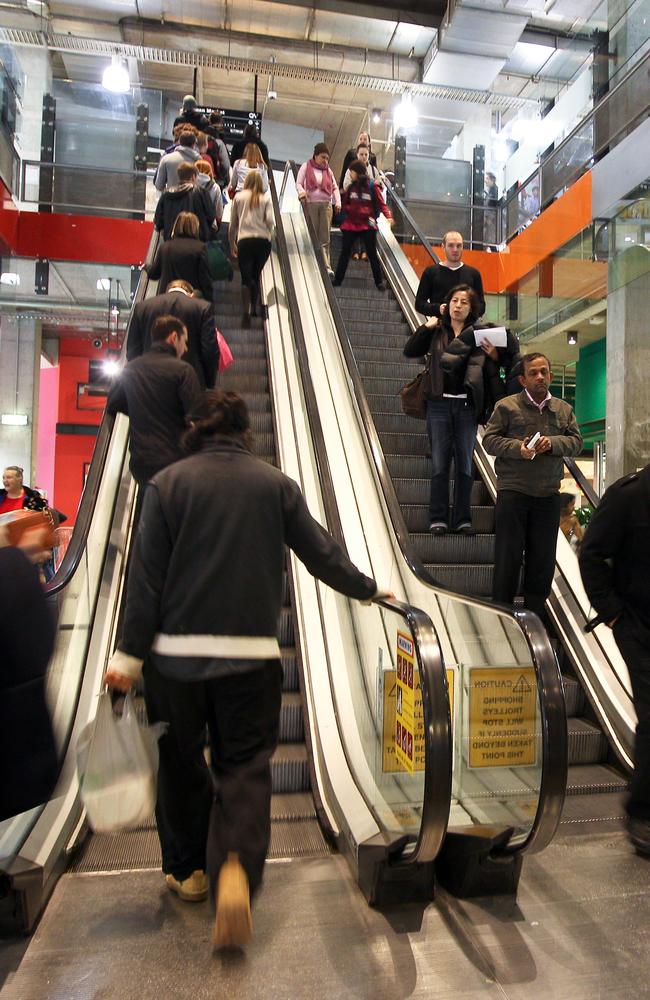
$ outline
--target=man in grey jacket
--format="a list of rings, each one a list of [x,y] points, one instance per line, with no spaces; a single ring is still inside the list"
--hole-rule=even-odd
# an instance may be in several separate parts
[[[523,375],[518,378],[523,391],[503,399],[497,404],[484,433],[483,444],[488,453],[496,456],[497,496],[495,515],[495,562],[492,597],[496,601],[512,605],[516,594],[522,562],[525,556],[524,585],[524,605],[543,618],[545,602],[552,586],[560,511],[560,485],[563,474],[563,456],[575,456],[582,450],[582,440],[573,410],[569,404],[552,396],[549,391],[552,375],[549,359],[539,353],[529,353],[522,358]]]
[[[158,191],[162,192],[169,188],[177,187],[179,183],[178,168],[181,163],[196,163],[200,157],[197,147],[195,132],[189,131],[181,132],[176,149],[162,156],[160,160],[154,181],[154,185]]]

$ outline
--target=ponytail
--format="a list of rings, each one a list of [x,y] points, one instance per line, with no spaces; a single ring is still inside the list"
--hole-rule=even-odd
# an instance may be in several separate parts
[[[253,441],[248,410],[245,402],[237,393],[220,390],[207,390],[203,396],[203,415],[195,420],[183,436],[182,445],[185,452],[191,454],[198,452],[202,449],[204,442],[218,435],[239,438],[250,452]]]

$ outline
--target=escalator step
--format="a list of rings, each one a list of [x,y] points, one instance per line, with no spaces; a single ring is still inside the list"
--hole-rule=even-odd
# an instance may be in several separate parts
[[[595,725],[584,719],[574,718],[568,718],[568,736],[569,764],[594,764],[604,762],[607,757],[608,747],[607,740],[603,732]]]
[[[387,357],[391,350],[398,359],[402,359],[402,350],[409,331],[406,327],[406,333],[385,331],[385,333],[372,337],[368,333],[359,332],[356,324],[350,324],[348,335],[356,360],[371,360],[380,356]],[[388,327],[388,323],[383,326]]]
[[[268,394],[260,393],[241,392],[240,394],[244,400],[250,413],[256,412],[263,413],[271,413],[271,409],[270,398]],[[217,385],[220,386],[220,376],[217,381]]]
[[[307,792],[310,786],[308,758],[306,746],[302,744],[288,744],[280,744],[271,760],[272,785],[274,793]]]
[[[290,647],[294,645],[293,610],[289,607],[283,607],[281,610],[278,638],[281,647]]]
[[[408,381],[415,377],[422,366],[414,362],[406,377],[364,377],[364,387],[367,394],[398,395],[400,391]],[[424,425],[424,421],[417,421],[413,419],[413,424],[420,423]],[[386,365],[385,368],[390,367]]]
[[[261,434],[266,436],[273,435],[274,431],[273,425],[272,412],[254,411],[249,412],[251,427],[255,435]]]
[[[587,795],[603,793],[622,792],[627,789],[627,780],[624,775],[607,765],[591,764],[593,765],[569,766],[567,782],[567,795]]]
[[[401,316],[401,313],[396,305],[392,307],[387,303],[385,306],[381,305],[369,305],[365,308],[361,305],[357,299],[355,304],[340,309],[346,325],[352,325],[360,320],[368,321],[374,324],[379,328],[383,322],[397,316]]]
[[[562,679],[563,683],[565,698],[567,716],[570,717],[582,715],[585,703],[584,698],[584,693],[578,681],[574,678],[563,675]]]
[[[281,708],[279,738],[281,743],[298,743],[304,739],[302,704],[300,693],[291,692],[283,694]]]
[[[427,467],[425,475],[417,478],[394,478],[393,483],[400,504],[428,504],[430,492],[430,460],[426,459]],[[472,485],[471,498],[470,502],[473,507],[489,505],[490,498],[484,483],[476,479]],[[451,504],[453,496],[454,481],[450,479],[450,486],[449,495]],[[411,458],[414,462],[418,460],[416,456],[399,456],[405,458]],[[391,465],[389,461],[389,469],[391,472]],[[398,456],[387,456],[393,458]]]
[[[298,666],[296,649],[293,647],[285,647],[281,649],[281,660],[284,674],[283,683],[283,691],[290,692],[298,691],[299,687]]]
[[[243,395],[249,393],[256,394],[268,394],[269,388],[267,374],[257,374],[243,373],[237,370],[237,365],[233,364],[231,368],[218,376],[218,382],[219,388],[235,391]]]
[[[379,432],[379,436],[382,447],[385,454],[395,454],[399,450],[402,456],[412,455],[417,456],[425,455],[428,444],[426,433],[423,430],[418,432],[400,432],[402,433]]]
[[[389,381],[396,378],[402,378],[404,383],[413,378],[422,368],[420,361],[401,358],[396,361],[377,361],[377,351],[373,360],[361,360],[357,362],[359,370],[364,379],[372,380],[383,378]]]
[[[394,319],[388,318],[393,314],[389,313],[386,319],[379,325],[368,320],[357,320],[348,332],[352,341],[371,347],[375,346],[379,347],[387,345],[386,337],[396,338],[398,345],[394,350],[401,351],[406,340],[410,334],[410,328],[404,319]],[[359,339],[363,337],[368,339],[363,341]]]
[[[426,421],[416,421],[402,412],[374,412],[373,417],[376,429],[380,432],[398,433],[401,434],[419,433],[426,437]]]
[[[380,412],[387,412],[403,414],[401,403],[401,398],[399,393],[387,394],[372,394],[368,393],[366,396],[370,409],[373,414]],[[414,427],[417,421],[413,418],[408,419],[412,421]],[[422,425],[426,426],[425,421],[421,421]]]
[[[237,363],[244,359],[263,359],[266,365],[266,351],[264,342],[253,342],[248,338],[236,334],[227,338],[229,346],[231,347]]]
[[[445,564],[466,563],[470,569],[483,564],[492,564],[494,560],[494,534],[477,534],[472,536],[450,533],[440,536],[436,536],[428,533],[422,534],[412,534],[411,539],[421,560],[425,563]]]
[[[466,565],[434,564],[428,563],[424,566],[441,587],[457,592],[489,598],[491,596],[493,569],[493,565]]]
[[[227,381],[229,377],[237,378],[242,375],[264,376],[268,377],[268,367],[266,357],[255,357],[239,355],[235,363],[220,376],[220,380]]]
[[[428,532],[430,521],[428,506],[424,504],[402,504],[401,508],[404,519],[409,532],[418,533],[424,533]],[[494,530],[494,508],[490,506],[473,506],[471,511],[472,515],[472,524],[476,532],[490,535]]]
[[[296,793],[292,794],[273,794],[271,801],[271,821],[290,821],[303,820],[315,818],[316,814],[314,802],[311,793]]]

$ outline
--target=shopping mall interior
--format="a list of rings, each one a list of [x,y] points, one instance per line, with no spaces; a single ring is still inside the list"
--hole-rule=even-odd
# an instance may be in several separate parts
[[[648,861],[625,836],[625,796],[633,764],[636,718],[628,670],[607,626],[584,631],[594,613],[580,577],[576,539],[558,533],[555,573],[544,624],[519,601],[513,609],[492,602],[497,479],[479,427],[474,456],[471,536],[428,532],[430,457],[424,424],[402,413],[399,393],[422,365],[403,356],[403,344],[423,320],[414,305],[422,272],[441,260],[444,234],[461,233],[464,261],[482,275],[486,321],[515,333],[522,353],[541,352],[552,363],[551,393],[573,406],[584,447],[564,463],[561,490],[574,496],[576,519],[584,530],[608,486],[650,462],[647,302],[650,292],[650,0],[215,0],[7,0],[0,7],[0,462],[18,468],[60,518],[47,594],[58,628],[46,686],[61,768],[51,799],[0,821],[0,995],[8,1000],[236,996],[243,998],[475,998],[650,997]],[[94,720],[106,666],[120,637],[137,489],[129,471],[129,419],[105,412],[108,393],[125,360],[132,307],[162,291],[147,273],[162,241],[152,222],[159,194],[153,180],[187,94],[205,114],[218,111],[228,149],[253,124],[268,148],[274,225],[271,254],[262,274],[263,315],[242,326],[239,271],[214,281],[214,320],[235,357],[216,385],[242,394],[251,413],[256,453],[297,481],[312,512],[364,572],[383,582],[391,596],[364,607],[319,583],[291,552],[287,557],[278,637],[284,670],[279,746],[272,760],[271,844],[263,891],[254,905],[254,941],[242,956],[211,954],[211,903],[184,903],[165,888],[155,820],[115,833],[93,832],[79,792],[77,737]],[[335,288],[297,188],[297,169],[325,142],[336,180],[362,132],[368,133],[391,220],[379,218],[377,246],[386,291],[376,292],[367,260],[352,260],[342,285]],[[410,753],[395,736],[407,691],[410,664]],[[343,239],[335,225],[331,245],[334,265]],[[224,191],[223,247],[231,207]]]

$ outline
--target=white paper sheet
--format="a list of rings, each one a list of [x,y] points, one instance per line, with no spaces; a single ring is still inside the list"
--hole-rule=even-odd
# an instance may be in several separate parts
[[[495,347],[505,348],[507,345],[507,333],[505,327],[495,327],[491,328],[487,328],[474,331],[476,345],[479,346],[487,339]]]

